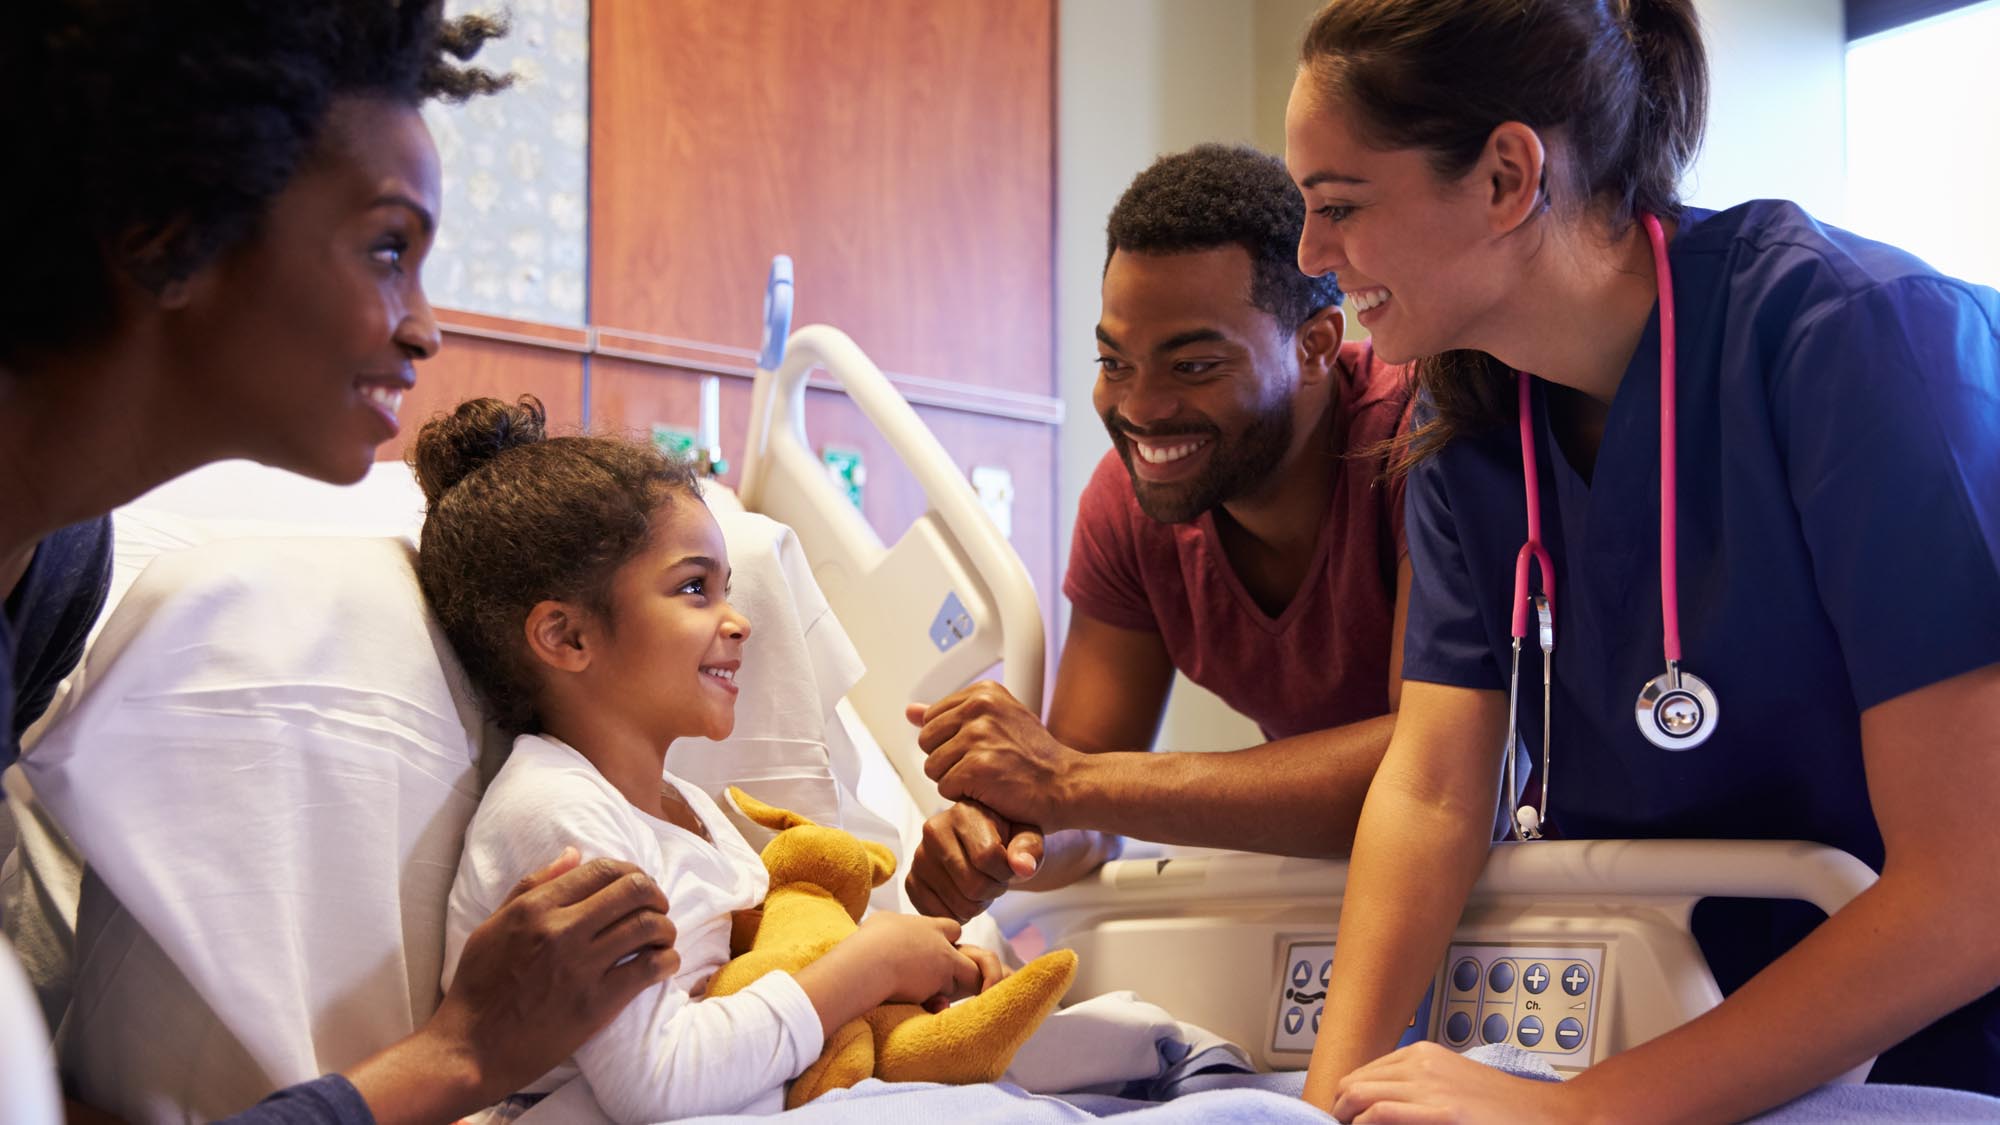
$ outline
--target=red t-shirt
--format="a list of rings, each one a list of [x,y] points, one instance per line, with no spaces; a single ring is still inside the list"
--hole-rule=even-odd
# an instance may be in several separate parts
[[[1160,633],[1175,667],[1259,724],[1268,739],[1282,738],[1363,720],[1386,712],[1397,568],[1405,551],[1402,480],[1384,481],[1385,458],[1380,454],[1342,459],[1307,578],[1278,618],[1267,616],[1237,578],[1218,537],[1212,511],[1187,524],[1162,524],[1140,509],[1127,470],[1114,449],[1103,458],[1081,496],[1064,591],[1076,611],[1115,627]],[[1340,406],[1346,418],[1345,449],[1363,452],[1394,436],[1407,422],[1410,395],[1406,368],[1378,362],[1366,343],[1350,343],[1338,355]]]

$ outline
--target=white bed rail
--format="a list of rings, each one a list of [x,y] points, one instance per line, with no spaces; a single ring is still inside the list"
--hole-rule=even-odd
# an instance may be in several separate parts
[[[868,661],[868,671],[848,697],[926,814],[945,807],[923,770],[923,756],[902,713],[907,702],[929,702],[965,685],[999,662],[1001,683],[1027,707],[1040,714],[1046,657],[1044,628],[1033,584],[1017,554],[988,516],[959,466],[874,363],[843,332],[817,324],[792,333],[776,369],[757,372],[740,494],[744,505],[794,527],[832,610]],[[930,507],[893,546],[887,547],[828,477],[804,430],[806,376],[820,368],[835,380],[883,437],[921,488]]]
[[[1806,841],[1649,840],[1551,840],[1529,843],[1497,842],[1470,896],[1472,900],[1506,897],[1667,898],[1745,897],[1801,900],[1831,915],[1875,881],[1875,873],[1849,853]],[[1227,890],[1236,896],[1310,896],[1335,904],[1344,892],[1347,862],[1228,852],[1202,853],[1110,862],[1073,887],[1042,893],[1014,893],[997,900],[990,909],[1009,931],[1075,905],[1101,905],[1105,890],[1116,890],[1121,902],[1163,902]]]
[[[1497,844],[1468,901],[1413,1034],[1463,1050],[1479,1042],[1477,1033],[1454,1040],[1445,1034],[1446,1017],[1460,1010],[1484,1020],[1495,1004],[1484,995],[1452,988],[1448,971],[1464,959],[1546,964],[1588,962],[1598,979],[1587,996],[1561,999],[1591,1001],[1573,1050],[1561,1050],[1553,1031],[1532,1045],[1566,1074],[1676,1028],[1720,1003],[1721,995],[1687,927],[1696,902],[1709,897],[1796,899],[1833,914],[1874,882],[1876,874],[1850,854],[1820,845],[1795,841],[1593,840]],[[1224,852],[1109,863],[1088,879],[1058,891],[1004,895],[990,909],[1005,931],[1038,944],[1079,950],[1078,995],[1128,988],[1183,1018],[1244,1044],[1261,1066],[1279,1069],[1305,1066],[1326,982],[1297,987],[1300,962],[1319,967],[1332,959],[1347,863]],[[1506,1041],[1517,1041],[1529,1001],[1515,994],[1522,1008],[1511,1008]],[[1863,1081],[1872,1060],[1841,1078]]]

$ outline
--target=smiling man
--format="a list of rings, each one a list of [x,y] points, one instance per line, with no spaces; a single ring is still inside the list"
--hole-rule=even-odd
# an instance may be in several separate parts
[[[1346,344],[1334,279],[1303,276],[1295,263],[1304,205],[1280,161],[1251,149],[1208,145],[1161,159],[1131,184],[1109,217],[1094,404],[1114,442],[1082,495],[1065,589],[1074,609],[1046,725],[991,682],[910,711],[940,790],[958,803],[928,822],[907,883],[918,909],[965,920],[1010,887],[1046,890],[1069,883],[1116,854],[1119,837],[1313,856],[1346,854],[1365,791],[1388,740],[1400,686],[1402,607],[1409,590],[1400,483],[1386,480],[1386,444],[1406,422],[1409,394],[1404,370],[1376,363],[1367,344]],[[1176,668],[1257,722],[1270,742],[1230,753],[1150,753]]]

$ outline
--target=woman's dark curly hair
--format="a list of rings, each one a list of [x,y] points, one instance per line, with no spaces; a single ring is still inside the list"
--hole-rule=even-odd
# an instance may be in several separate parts
[[[1160,158],[1135,178],[1114,207],[1107,224],[1106,269],[1112,255],[1122,248],[1130,253],[1171,254],[1239,245],[1249,254],[1253,269],[1250,302],[1275,317],[1289,331],[1297,331],[1318,310],[1340,304],[1342,296],[1333,277],[1308,277],[1297,266],[1297,247],[1305,216],[1304,201],[1280,160],[1253,148],[1210,143]]]
[[[582,604],[609,622],[612,575],[648,543],[656,513],[672,502],[702,503],[692,465],[635,442],[600,436],[546,436],[544,407],[531,395],[511,404],[492,398],[469,400],[423,427],[409,456],[428,504],[416,569],[424,595],[494,721],[510,735],[539,731],[533,658],[527,651],[522,627],[531,608],[546,599]]]
[[[416,104],[434,96],[456,101],[505,87],[508,78],[457,65],[506,28],[486,16],[444,20],[439,0],[10,0],[0,38],[0,148],[9,158],[0,182],[0,208],[10,262],[0,273],[0,364],[11,365],[25,355],[73,346],[111,327],[116,273],[156,291],[250,234],[320,135],[333,100],[344,95],[382,96]]]

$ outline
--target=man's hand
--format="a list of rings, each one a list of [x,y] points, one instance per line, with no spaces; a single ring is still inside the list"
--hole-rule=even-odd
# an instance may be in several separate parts
[[[925,822],[922,838],[911,860],[906,889],[915,908],[924,915],[949,918],[962,923],[984,911],[991,902],[1005,892],[1011,882],[1035,875],[1044,854],[1041,832],[1029,826],[1012,826],[975,802],[961,801]]]
[[[665,898],[660,888],[633,865],[600,858],[583,864],[572,847],[551,865],[522,879],[502,907],[468,937],[454,981],[431,1019],[411,1037],[346,1072],[382,1123],[452,1119],[517,1090],[566,1058],[646,988],[671,978],[681,965]]]
[[[1052,831],[1068,826],[1066,800],[1068,779],[1085,755],[1056,742],[1039,719],[1000,685],[983,680],[927,707],[911,703],[905,716],[920,729],[918,743],[928,756],[925,769],[946,799],[976,801],[1006,821]]]

